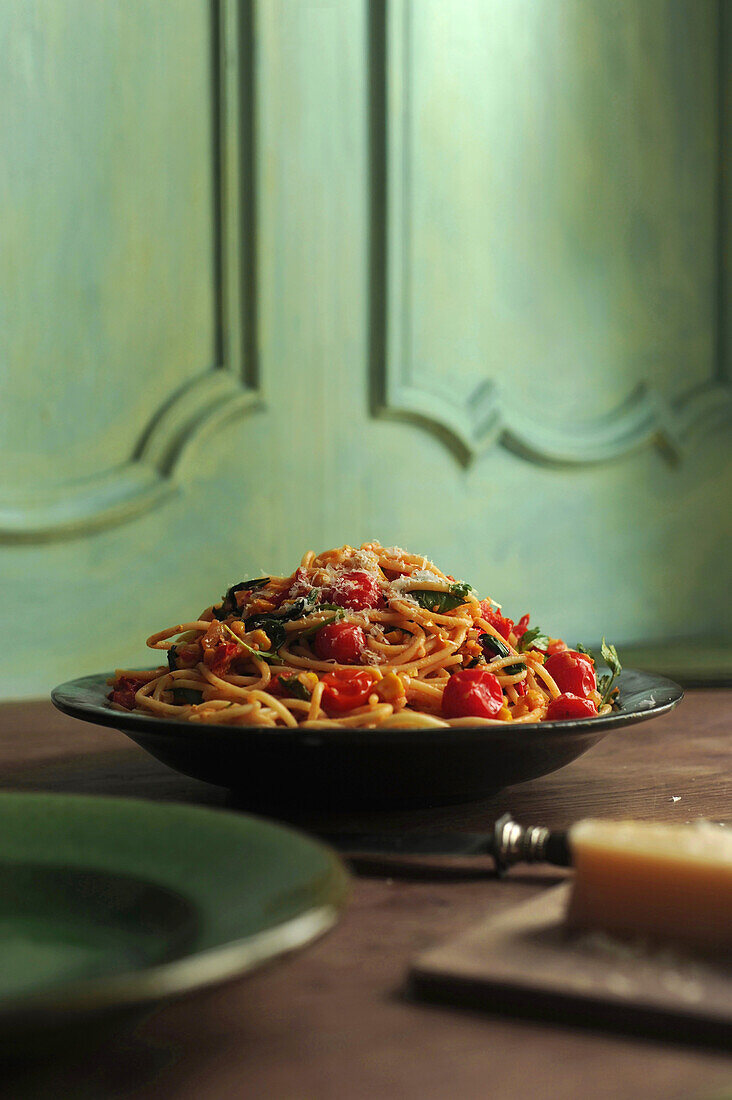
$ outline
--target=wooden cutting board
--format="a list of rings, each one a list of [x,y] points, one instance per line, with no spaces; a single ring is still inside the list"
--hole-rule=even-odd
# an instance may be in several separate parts
[[[620,943],[600,934],[569,933],[563,924],[570,883],[552,889],[477,926],[460,937],[419,956],[410,971],[411,987],[417,995],[512,1014],[527,1015],[553,1022],[566,1021],[635,1032],[641,1031],[672,1040],[711,1042],[728,1046],[732,1038],[732,963],[684,955],[678,950]]]

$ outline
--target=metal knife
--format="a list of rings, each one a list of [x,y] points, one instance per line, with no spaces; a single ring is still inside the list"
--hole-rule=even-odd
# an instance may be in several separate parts
[[[354,833],[323,834],[322,838],[345,855],[370,859],[406,857],[471,857],[488,856],[493,858],[499,876],[516,863],[544,863],[565,867],[573,865],[567,831],[551,831],[543,826],[521,826],[507,813],[498,819],[490,832],[478,834],[457,832],[432,834],[414,833]]]

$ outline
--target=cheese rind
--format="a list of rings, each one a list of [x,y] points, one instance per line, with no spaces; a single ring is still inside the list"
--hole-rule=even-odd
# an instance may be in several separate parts
[[[732,952],[732,831],[708,822],[679,826],[644,822],[585,820],[570,828],[569,835],[575,878],[567,914],[568,925],[576,929],[598,929],[614,935],[687,945],[720,953]]]

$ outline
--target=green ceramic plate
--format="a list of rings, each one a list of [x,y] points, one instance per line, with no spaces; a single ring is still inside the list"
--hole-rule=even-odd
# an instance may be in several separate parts
[[[2,1043],[116,1016],[191,990],[239,975],[312,940],[333,925],[347,893],[347,874],[335,855],[315,841],[282,827],[248,816],[179,805],[161,805],[139,801],[57,795],[0,793],[0,1039]]]

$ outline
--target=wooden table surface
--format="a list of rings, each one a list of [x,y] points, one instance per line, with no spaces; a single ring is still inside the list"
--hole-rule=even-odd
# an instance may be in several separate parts
[[[413,1002],[404,987],[409,960],[418,952],[553,884],[562,872],[515,868],[503,882],[452,868],[441,872],[356,878],[350,906],[337,928],[306,950],[255,975],[162,1008],[127,1034],[115,1035],[93,1054],[68,1051],[41,1064],[0,1068],[0,1093],[10,1097],[87,1098],[132,1096],[145,1100],[226,1100],[230,1097],[306,1100],[354,1100],[379,1097],[514,1100],[607,1100],[621,1098],[708,1100],[732,1095],[732,1059],[723,1051],[508,1018]],[[731,691],[696,690],[670,716],[608,736],[599,746],[560,772],[510,790],[483,803],[432,811],[311,820],[312,826],[340,826],[482,829],[509,808],[519,820],[559,827],[588,814],[683,822],[701,816],[732,823]],[[4,788],[109,794],[227,806],[227,792],[172,773],[117,732],[86,725],[58,714],[45,702],[0,707],[0,777]]]

